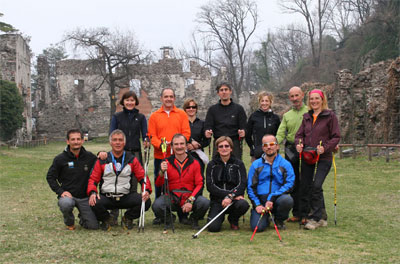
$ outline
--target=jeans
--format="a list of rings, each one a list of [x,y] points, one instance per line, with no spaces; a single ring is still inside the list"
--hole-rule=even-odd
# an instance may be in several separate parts
[[[290,210],[292,209],[293,205],[293,201],[292,197],[286,194],[283,194],[277,198],[273,205],[273,208],[271,212],[273,215],[276,221],[278,221],[282,222],[288,218]],[[260,218],[261,214],[258,214],[255,209],[251,209],[250,225],[253,232],[255,229]],[[265,212],[259,224],[257,232],[261,232],[265,230],[269,225],[269,213]]]
[[[221,215],[210,224],[208,228],[208,231],[213,232],[219,232],[221,229],[222,223],[224,222],[225,218],[225,214],[229,214],[228,219],[229,223],[236,225],[238,225],[239,219],[240,217],[246,213],[249,208],[249,205],[247,201],[243,199],[244,200],[235,200],[231,206]],[[221,201],[211,201],[210,205],[210,209],[208,217],[208,221],[210,221],[224,209],[222,206]]]
[[[65,197],[60,197],[58,201],[58,205],[63,215],[65,225],[69,226],[74,225],[75,218],[73,212],[74,207],[78,207],[77,208],[79,212],[80,222],[79,222],[81,226],[87,229],[98,229],[99,227],[96,217],[89,204],[89,198],[79,198],[71,197],[73,198]]]

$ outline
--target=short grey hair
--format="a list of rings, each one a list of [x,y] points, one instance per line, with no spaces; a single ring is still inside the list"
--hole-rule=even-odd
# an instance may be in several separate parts
[[[117,130],[113,130],[109,136],[109,141],[111,144],[111,140],[113,135],[122,134],[124,138],[124,142],[126,142],[126,137],[123,131],[119,129],[115,129]]]

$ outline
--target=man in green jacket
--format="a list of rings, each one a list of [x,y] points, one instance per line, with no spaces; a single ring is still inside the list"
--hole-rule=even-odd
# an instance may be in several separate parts
[[[295,135],[301,124],[303,119],[303,116],[308,110],[307,106],[303,103],[304,94],[300,87],[294,86],[289,91],[289,99],[292,104],[292,109],[284,114],[276,136],[279,144],[281,144],[286,138],[285,147],[285,158],[290,162],[293,167],[295,174],[295,182],[293,191],[291,195],[294,201],[293,212],[292,210],[293,217],[289,218],[288,221],[295,222],[299,220],[299,185],[299,154],[296,150],[294,143]]]

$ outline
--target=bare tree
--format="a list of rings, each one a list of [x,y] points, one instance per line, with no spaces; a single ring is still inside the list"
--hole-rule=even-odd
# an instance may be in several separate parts
[[[358,25],[364,24],[371,14],[373,7],[376,3],[376,0],[341,0],[345,5],[348,9],[348,10],[356,13],[359,21]]]
[[[214,67],[226,65],[228,80],[231,83],[236,95],[239,96],[243,90],[243,82],[245,73],[246,51],[248,47],[250,37],[252,36],[256,28],[258,21],[257,7],[254,1],[246,0],[225,0],[221,1],[215,0],[205,5],[201,6],[200,11],[197,16],[197,21],[200,27],[198,31],[202,37],[203,45],[208,56],[203,62],[208,62],[210,66]]]
[[[109,84],[110,92],[110,109],[111,107],[110,118],[116,110],[116,88],[123,88],[127,86],[126,82],[133,78],[134,74],[131,65],[140,63],[142,60],[143,53],[140,48],[137,40],[132,32],[121,32],[118,30],[111,31],[107,28],[99,27],[101,28],[83,29],[79,28],[66,34],[63,41],[71,41],[75,49],[83,49],[85,53],[93,63],[97,67],[103,78],[97,89],[101,87],[105,83]]]
[[[332,9],[334,9],[330,6],[336,3],[332,0],[282,0],[280,4],[284,11],[290,13],[297,13],[303,16],[306,21],[307,31],[303,31],[309,38],[313,60],[313,66],[318,67],[320,62],[320,55],[321,55],[323,35],[330,17],[332,14]]]

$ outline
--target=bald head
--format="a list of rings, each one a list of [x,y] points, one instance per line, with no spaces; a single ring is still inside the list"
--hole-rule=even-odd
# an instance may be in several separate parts
[[[304,94],[300,87],[294,86],[289,91],[289,98],[292,103],[292,106],[298,110],[302,107],[303,102]]]

